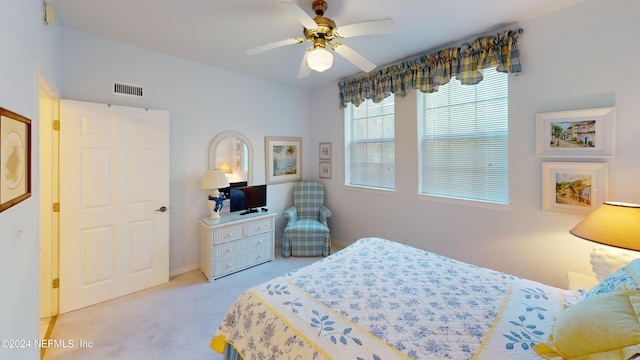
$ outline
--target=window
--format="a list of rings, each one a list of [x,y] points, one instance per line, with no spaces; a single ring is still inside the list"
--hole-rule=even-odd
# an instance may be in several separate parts
[[[345,141],[347,145],[345,160],[346,164],[346,184],[349,185],[387,189],[395,189],[395,145],[394,122],[394,96],[389,96],[379,103],[367,100],[357,107],[350,103],[345,109]]]
[[[504,204],[508,204],[508,74],[495,71],[495,67],[483,71],[484,80],[476,85],[462,85],[454,79],[434,93],[429,94],[419,93],[419,112],[418,119],[421,130],[421,193],[427,195]]]

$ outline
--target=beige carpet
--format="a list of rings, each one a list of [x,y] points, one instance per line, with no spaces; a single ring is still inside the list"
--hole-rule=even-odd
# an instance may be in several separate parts
[[[209,348],[210,341],[225,313],[235,298],[244,290],[313,262],[320,258],[280,258],[280,249],[276,247],[276,260],[230,275],[209,283],[199,270],[174,277],[166,284],[68,313],[59,316],[51,335],[52,339],[64,341],[45,351],[45,360],[68,359],[223,359],[220,355]],[[73,340],[74,345],[92,344],[93,348],[62,348],[59,344],[69,344],[69,340]]]

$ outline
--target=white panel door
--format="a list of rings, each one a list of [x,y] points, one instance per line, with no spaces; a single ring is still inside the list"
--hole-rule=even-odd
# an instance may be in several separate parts
[[[167,282],[169,277],[169,146],[169,113],[164,111],[65,100],[61,100],[60,107],[60,314]]]

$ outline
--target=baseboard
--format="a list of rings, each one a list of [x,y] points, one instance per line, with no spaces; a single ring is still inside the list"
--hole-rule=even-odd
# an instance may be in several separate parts
[[[351,244],[346,244],[338,240],[332,238],[331,241],[331,247],[332,253],[334,253],[341,250],[345,248]]]
[[[200,269],[200,263],[195,263],[197,264],[192,264],[192,265],[170,271],[170,275],[169,273],[170,278],[173,277],[180,275],[196,270]]]

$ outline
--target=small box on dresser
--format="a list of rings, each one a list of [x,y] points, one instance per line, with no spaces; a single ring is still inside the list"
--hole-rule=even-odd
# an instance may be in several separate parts
[[[274,233],[276,212],[259,212],[245,215],[238,213],[227,214],[217,219],[210,219],[206,217],[200,218],[201,232],[201,269],[208,280],[212,281],[221,277],[274,259],[275,237]]]

